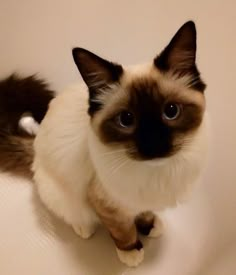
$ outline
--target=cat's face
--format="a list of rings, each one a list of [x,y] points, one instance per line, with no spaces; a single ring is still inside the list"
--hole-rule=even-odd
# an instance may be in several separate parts
[[[149,65],[130,68],[124,68],[120,65],[109,62],[83,49],[74,49],[73,53],[75,61],[89,89],[89,112],[93,129],[102,143],[113,150],[123,150],[131,159],[144,160],[166,158],[175,154],[188,145],[195,132],[201,124],[205,107],[204,89],[205,85],[201,79],[195,63],[196,47],[196,31],[193,22],[188,22],[179,30],[164,51]]]

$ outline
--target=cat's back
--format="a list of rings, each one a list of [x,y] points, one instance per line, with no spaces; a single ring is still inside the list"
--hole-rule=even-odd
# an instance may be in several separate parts
[[[47,115],[45,121],[51,120],[56,121],[60,118],[60,119],[64,117],[67,118],[74,115],[79,114],[84,116],[83,120],[84,119],[90,117],[87,115],[88,105],[88,92],[86,86],[82,83],[77,83],[65,88],[60,94],[59,92],[58,96],[51,101]]]

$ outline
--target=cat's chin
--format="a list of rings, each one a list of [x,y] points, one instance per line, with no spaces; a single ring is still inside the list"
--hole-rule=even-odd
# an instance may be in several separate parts
[[[152,167],[157,167],[165,165],[168,161],[168,158],[154,158],[156,159],[148,160],[143,161],[144,164],[149,166]]]

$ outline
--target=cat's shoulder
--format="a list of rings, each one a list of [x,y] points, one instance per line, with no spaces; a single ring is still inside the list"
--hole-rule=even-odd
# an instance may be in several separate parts
[[[58,93],[58,95],[51,101],[49,111],[51,110],[58,109],[66,111],[67,110],[71,110],[75,108],[77,109],[79,106],[83,108],[88,108],[88,91],[86,85],[83,83],[79,82],[68,86]]]

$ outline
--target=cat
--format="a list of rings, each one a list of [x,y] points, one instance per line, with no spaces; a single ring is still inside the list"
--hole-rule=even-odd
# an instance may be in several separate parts
[[[206,88],[196,64],[196,28],[194,22],[188,21],[178,30],[165,49],[148,64],[126,67],[106,60],[83,48],[73,48],[72,55],[84,82],[70,87],[50,101],[48,110],[37,131],[33,147],[24,148],[25,157],[33,155],[32,165],[33,177],[39,196],[47,208],[70,225],[79,236],[86,239],[94,234],[98,223],[102,223],[113,238],[119,259],[129,266],[136,266],[141,263],[144,257],[144,249],[137,232],[152,237],[159,237],[163,230],[163,226],[159,217],[154,213],[176,205],[199,177],[202,170],[207,149],[207,121],[204,92]]]

